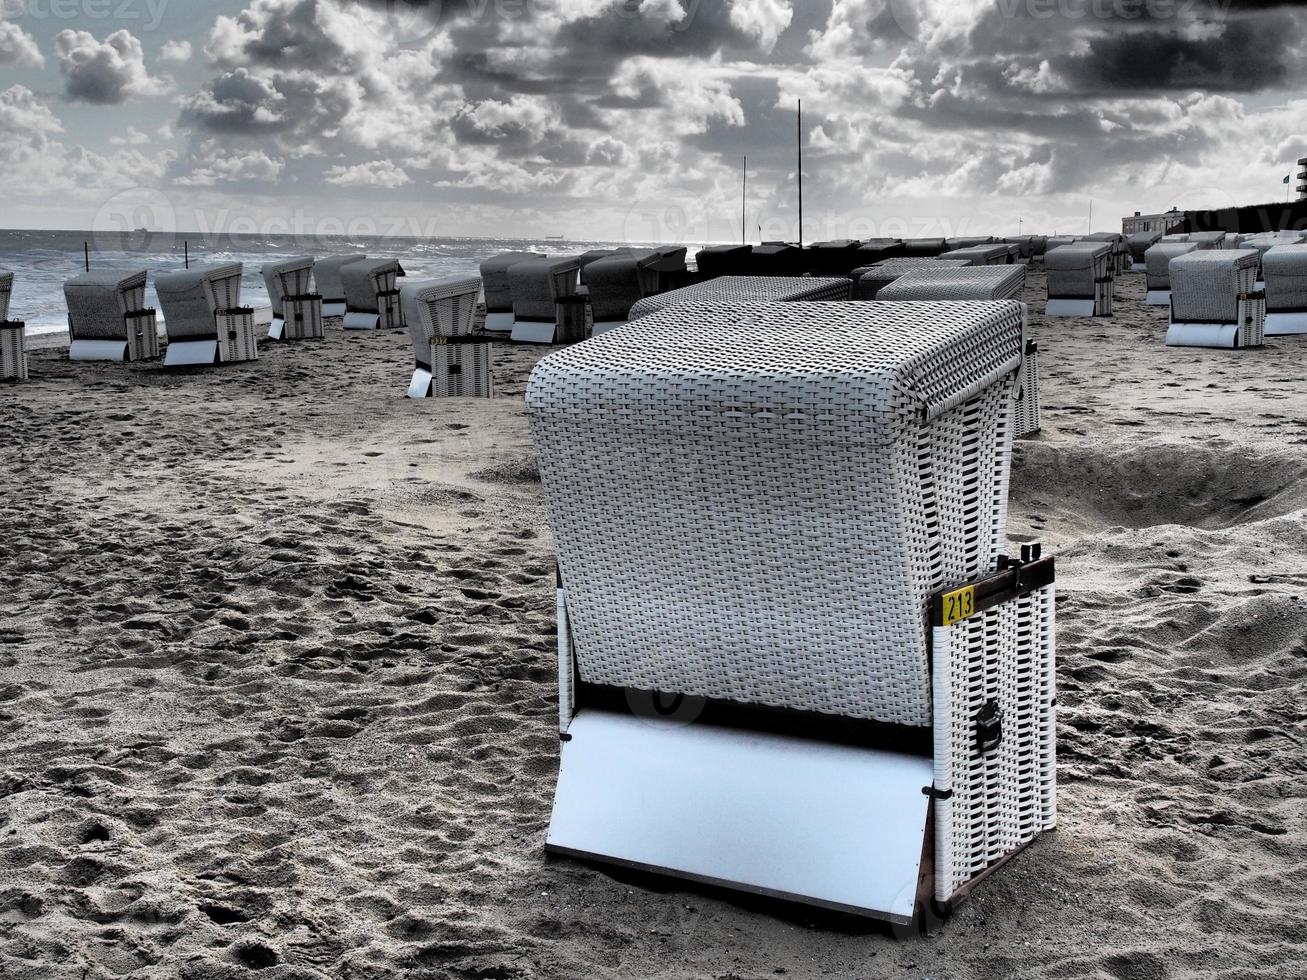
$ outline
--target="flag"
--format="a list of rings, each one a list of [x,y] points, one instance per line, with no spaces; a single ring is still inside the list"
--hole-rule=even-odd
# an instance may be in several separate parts
[[[1283,179],[1282,183],[1286,184],[1290,184],[1290,175],[1286,175]]]

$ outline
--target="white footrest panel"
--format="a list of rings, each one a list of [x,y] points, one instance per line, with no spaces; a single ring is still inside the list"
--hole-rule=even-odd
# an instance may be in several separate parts
[[[218,340],[210,340],[183,342],[172,342],[167,345],[164,366],[205,365],[211,365],[217,362]]]
[[[932,763],[926,758],[774,734],[650,719],[594,710],[578,713],[568,728],[546,847],[552,850],[903,923],[913,919],[929,800],[922,790],[932,784]]]
[[[1096,305],[1094,299],[1048,299],[1045,314],[1051,316],[1084,317],[1094,317],[1096,312]]]
[[[282,317],[274,315],[270,323],[267,337],[272,340],[278,340],[282,339],[285,323]]]
[[[344,314],[343,329],[350,330],[375,330],[380,328],[380,313],[353,312]]]
[[[545,344],[554,344],[558,324],[555,322],[531,321],[515,320],[512,326],[511,339],[515,342]]]
[[[1307,312],[1267,312],[1264,333],[1269,336],[1277,336],[1301,334],[1307,334]]]
[[[1235,348],[1238,334],[1238,324],[1173,323],[1169,327],[1166,340],[1166,346],[1179,346],[1221,348]]]
[[[1146,297],[1146,304],[1154,306],[1169,306],[1171,301],[1171,294],[1170,290],[1148,290]]]
[[[324,302],[322,309],[322,316],[325,318],[343,318],[347,312],[347,305],[343,302]]]
[[[91,340],[72,340],[69,349],[69,359],[74,360],[92,360],[125,361],[127,352],[127,340]]]
[[[484,327],[485,331],[490,332],[506,333],[512,331],[514,324],[514,315],[510,312],[497,312],[493,313],[487,313]]]

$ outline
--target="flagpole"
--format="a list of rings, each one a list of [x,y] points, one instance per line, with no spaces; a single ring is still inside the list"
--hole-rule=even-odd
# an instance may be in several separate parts
[[[742,185],[742,200],[741,223],[742,244],[747,244],[747,154],[743,158]]]
[[[803,174],[802,151],[802,112],[801,99],[798,100],[797,119],[798,145],[798,243],[801,248],[804,240],[803,235]]]

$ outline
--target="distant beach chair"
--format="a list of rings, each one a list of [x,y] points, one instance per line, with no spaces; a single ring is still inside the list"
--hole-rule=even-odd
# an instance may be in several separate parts
[[[443,397],[493,397],[491,342],[483,335],[473,333],[476,308],[482,280],[475,276],[454,276],[407,282],[400,288],[400,299],[415,353],[416,364],[408,392],[410,398]]]
[[[628,254],[612,256],[593,263],[589,268],[590,300],[593,316],[592,336],[598,336],[627,322],[633,306],[645,297],[657,294],[659,283],[658,265],[661,257],[653,252],[640,253],[634,250]]]
[[[935,258],[943,254],[948,249],[944,238],[915,238],[913,239],[904,239],[902,243],[903,248],[902,255],[906,257],[920,257]]]
[[[803,251],[807,261],[808,271],[817,276],[832,276],[847,275],[852,268],[859,264],[858,251],[860,243],[853,240],[831,240],[811,244]]]
[[[1021,308],[1005,303],[884,304],[817,303],[675,306],[542,360],[532,373],[526,397],[558,558],[560,772],[545,847],[556,854],[596,859],[908,924],[932,900],[947,911],[993,869],[1056,823],[1054,566],[1032,545],[1017,559],[1004,558],[1013,408],[1023,351]]]
[[[242,263],[224,263],[209,265],[192,265],[189,269],[156,276],[156,288],[169,342],[164,359],[165,366],[206,365],[253,360],[258,358],[253,309],[240,306]]]
[[[993,300],[1021,300],[1026,278],[1026,266],[1005,264],[989,266],[942,267],[918,266],[881,288],[875,298],[879,302]]]
[[[1002,241],[1010,245],[1015,245],[1017,249],[1014,261],[1028,263],[1034,259],[1034,236],[1023,235],[1006,237]]]
[[[1171,282],[1169,269],[1171,261],[1175,258],[1197,250],[1197,244],[1175,241],[1169,242],[1164,239],[1146,250],[1145,254],[1147,305],[1162,306],[1169,306],[1171,299]]]
[[[709,302],[740,304],[763,302],[789,303],[807,301],[841,301],[850,299],[852,283],[848,277],[740,277],[726,276],[642,299],[631,309],[629,320],[633,321],[671,307],[694,303]]]
[[[1047,273],[1047,304],[1044,313],[1048,316],[1096,317],[1113,315],[1113,254],[1111,242],[1080,241],[1070,244],[1061,245],[1045,253],[1044,266]]]
[[[495,255],[479,264],[486,309],[485,331],[492,333],[508,333],[512,330],[514,321],[512,295],[508,272],[512,266],[523,260],[544,258],[543,253],[529,252],[509,252]]]
[[[28,379],[28,370],[25,346],[25,323],[21,321],[9,321],[8,316],[14,278],[13,272],[0,270],[0,381],[23,381]]]
[[[318,259],[314,266],[315,291],[322,296],[322,315],[324,319],[343,319],[347,313],[347,305],[343,282],[340,271],[345,265],[367,259],[364,253],[350,253]]]
[[[970,266],[970,260],[965,258],[958,260],[921,257],[901,256],[879,262],[862,271],[854,280],[852,298],[861,301],[871,301],[877,299],[880,291],[886,286],[912,271],[922,268],[962,268]]]
[[[575,304],[579,282],[579,264],[576,257],[555,257],[522,260],[511,266],[508,273],[513,303],[514,319],[511,336],[515,342],[546,344],[572,342],[584,339],[584,306]]]
[[[1144,273],[1146,265],[1146,251],[1162,239],[1162,233],[1155,231],[1130,234],[1125,241],[1130,254],[1130,263],[1127,270]]]
[[[696,266],[701,277],[708,278],[748,275],[753,247],[747,244],[710,246],[700,250],[696,253]]]
[[[949,253],[957,250],[974,248],[983,245],[990,245],[995,243],[995,239],[991,236],[961,236],[963,237],[950,238],[946,239],[946,246]]]
[[[1307,333],[1307,244],[1283,244],[1270,249],[1262,255],[1262,267],[1265,285],[1266,307],[1265,334],[1275,336]]]
[[[957,261],[966,260],[973,266],[996,265],[1004,265],[1009,264],[1010,252],[1007,242],[971,245],[948,251],[944,255],[950,260]]]
[[[272,319],[268,333],[269,338],[275,340],[319,339],[325,336],[322,311],[322,295],[310,292],[315,261],[312,256],[285,259],[263,265],[262,274],[272,307]]]
[[[683,246],[675,245],[658,245],[653,248],[654,259],[651,268],[657,277],[656,290],[662,292],[685,285],[688,281],[687,249]]]
[[[399,261],[393,259],[363,259],[341,265],[340,274],[345,293],[347,310],[342,325],[345,330],[399,329],[405,327],[397,279],[407,275]]]
[[[770,276],[793,277],[802,276],[807,270],[807,258],[803,249],[790,243],[769,242],[753,247],[747,263],[748,269],[747,274],[754,276]]]
[[[1213,249],[1218,250],[1222,249],[1227,233],[1223,231],[1208,231],[1206,232],[1192,232],[1188,234],[1188,241],[1197,245],[1199,250]]]
[[[144,308],[147,270],[85,272],[67,280],[64,285],[65,302],[68,310],[70,339],[69,356],[72,360],[136,361],[156,358],[159,354],[156,310]]]
[[[1171,259],[1169,270],[1171,282],[1171,319],[1166,345],[1229,348],[1259,347],[1263,345],[1267,304],[1265,295],[1255,290],[1258,254],[1254,249],[1200,249]]]
[[[904,255],[905,250],[903,240],[888,238],[869,239],[860,243],[856,252],[855,259],[858,267],[868,266],[892,258]]]

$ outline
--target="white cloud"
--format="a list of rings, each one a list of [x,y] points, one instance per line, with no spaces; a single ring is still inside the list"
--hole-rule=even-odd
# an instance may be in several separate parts
[[[44,59],[34,38],[18,25],[3,19],[3,6],[0,6],[0,67],[21,67],[38,68],[44,66]]]
[[[218,141],[210,140],[202,144],[195,155],[190,172],[175,179],[177,183],[184,186],[211,186],[221,184],[256,182],[261,183],[274,182],[284,170],[284,162],[258,149],[243,152],[225,149]]]
[[[69,99],[100,105],[119,105],[130,97],[162,94],[167,91],[167,83],[150,75],[145,66],[143,49],[139,40],[126,29],[116,31],[101,42],[88,32],[65,29],[55,37],[56,51],[65,80],[65,92]]]
[[[173,62],[184,63],[191,59],[193,51],[191,43],[185,40],[168,40],[163,43],[160,50],[160,60]]]
[[[345,187],[376,187],[390,189],[401,187],[412,183],[412,179],[404,169],[387,160],[378,160],[351,166],[333,166],[324,172],[325,183]]]

